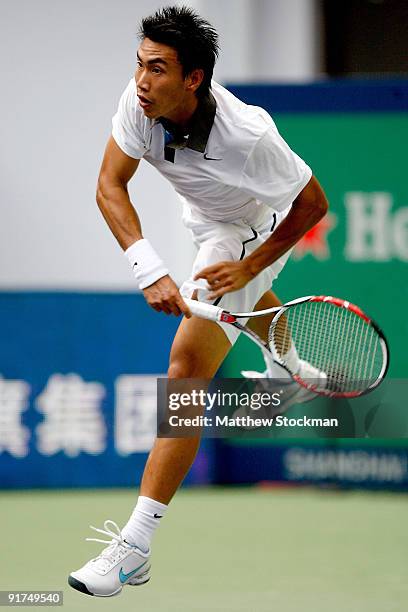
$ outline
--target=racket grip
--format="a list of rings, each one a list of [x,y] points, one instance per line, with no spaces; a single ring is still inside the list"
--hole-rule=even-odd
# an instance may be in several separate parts
[[[222,308],[209,304],[186,298],[183,298],[184,302],[186,303],[190,310],[192,314],[200,317],[206,319],[214,321],[220,321],[223,310]]]

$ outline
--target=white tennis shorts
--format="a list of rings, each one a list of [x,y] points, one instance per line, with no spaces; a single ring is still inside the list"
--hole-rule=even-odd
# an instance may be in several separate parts
[[[259,300],[271,287],[273,282],[278,276],[290,255],[289,251],[249,282],[244,288],[224,295],[216,301],[207,299],[209,294],[207,282],[203,279],[193,280],[195,275],[203,269],[209,266],[222,261],[238,261],[249,255],[267,239],[289,212],[290,207],[281,213],[275,213],[269,209],[266,215],[264,207],[258,219],[249,223],[244,220],[232,222],[224,222],[210,221],[200,217],[197,213],[185,207],[183,217],[184,223],[190,230],[198,252],[193,264],[191,275],[181,286],[180,291],[182,297],[191,298],[194,292],[198,289],[198,300],[203,302],[214,303],[231,312],[245,312],[252,311]],[[239,336],[240,332],[231,325],[219,323],[233,346]]]

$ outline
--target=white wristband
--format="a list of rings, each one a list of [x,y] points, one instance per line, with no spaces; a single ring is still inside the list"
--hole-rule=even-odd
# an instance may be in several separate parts
[[[154,250],[150,243],[147,239],[140,239],[131,245],[125,252],[126,257],[131,265],[140,289],[144,289],[169,273],[163,262]]]

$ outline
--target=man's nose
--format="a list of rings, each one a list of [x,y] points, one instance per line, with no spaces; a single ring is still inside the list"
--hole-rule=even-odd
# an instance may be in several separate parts
[[[138,88],[143,90],[144,91],[148,91],[149,87],[150,87],[149,82],[148,76],[145,71],[140,71],[137,75],[136,77],[136,81]]]

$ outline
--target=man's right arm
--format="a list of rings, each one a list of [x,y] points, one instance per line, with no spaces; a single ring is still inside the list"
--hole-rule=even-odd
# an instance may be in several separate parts
[[[111,136],[107,144],[98,180],[96,199],[102,214],[121,247],[125,250],[132,244],[143,237],[139,218],[130,201],[127,188],[127,184],[137,170],[140,160],[131,158],[122,151]]]
[[[136,211],[130,200],[127,187],[128,183],[137,170],[140,160],[130,157],[124,153],[116,143],[113,137],[109,138],[105,152],[98,180],[96,200],[104,218],[123,250],[127,250],[132,245],[143,238],[140,221]],[[191,313],[181,297],[177,287],[173,280],[167,274],[143,289],[144,297],[151,307],[158,311],[163,311],[167,314],[171,313],[178,315],[182,313],[189,317]]]

